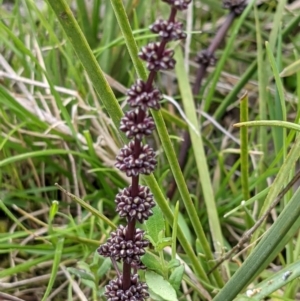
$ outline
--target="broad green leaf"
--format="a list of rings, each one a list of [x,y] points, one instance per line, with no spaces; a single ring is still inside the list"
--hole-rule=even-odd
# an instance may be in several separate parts
[[[147,233],[147,235],[151,237],[152,241],[156,244],[158,242],[159,238],[159,234],[160,232],[165,230],[165,224],[163,216],[161,209],[157,206],[156,206],[151,210],[153,211],[153,215],[145,222]]]
[[[83,285],[83,286],[88,287],[95,290],[96,288],[96,286],[95,281],[90,280],[86,279],[83,279],[82,277],[81,282]]]
[[[178,268],[176,267],[180,266],[180,261],[177,259],[173,259],[169,261],[167,267],[169,268],[167,269]]]
[[[179,289],[180,285],[181,282],[184,274],[184,267],[185,266],[181,265],[177,267],[176,267],[171,274],[169,278],[169,281],[170,283],[176,291]]]
[[[162,267],[160,263],[160,259],[156,256],[151,253],[145,253],[147,254],[143,255],[141,259],[143,264],[149,269],[157,272],[161,272],[162,271]]]
[[[151,271],[147,271],[145,276],[146,278],[146,282],[150,290],[159,297],[166,301],[177,301],[176,291],[174,289],[170,283],[163,278],[163,277],[156,273]]]

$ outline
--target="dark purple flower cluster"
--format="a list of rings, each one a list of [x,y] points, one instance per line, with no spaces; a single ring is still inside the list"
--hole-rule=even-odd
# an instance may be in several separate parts
[[[140,79],[138,79],[135,84],[133,84],[127,93],[127,102],[131,107],[136,108],[136,107],[144,111],[146,111],[149,109],[153,109],[158,110],[160,107],[159,102],[162,98],[161,94],[158,89],[156,89],[153,87],[146,87],[146,83]]]
[[[206,50],[202,50],[202,51],[198,53],[197,60],[198,63],[201,64],[208,66],[212,66],[215,65],[216,61],[216,58],[214,54],[208,53],[210,52]]]
[[[139,109],[135,109],[127,112],[125,114],[121,121],[120,128],[121,131],[125,132],[127,138],[131,139],[135,137],[139,140],[140,140],[146,135],[150,135],[154,129],[155,125],[152,117],[145,116],[140,121],[138,118],[139,113]]]
[[[147,218],[153,214],[151,209],[155,206],[155,204],[152,193],[148,187],[139,185],[138,188],[138,194],[134,197],[132,197],[132,186],[125,188],[117,194],[115,201],[117,205],[117,211],[121,217],[125,217],[129,220],[135,218],[142,224]]]
[[[142,142],[137,139],[134,141],[130,141],[129,144],[124,146],[121,150],[119,154],[116,158],[116,162],[115,166],[122,171],[124,171],[128,177],[137,176],[141,174],[147,175],[151,174],[154,170],[157,162],[155,158],[155,154],[153,149],[148,145],[143,145]],[[136,149],[137,143],[140,149],[139,154],[136,154]]]
[[[160,19],[154,22],[150,27],[151,31],[160,35],[160,37],[166,40],[175,40],[184,39],[186,38],[186,34],[183,30],[183,24],[180,22],[172,22]]]
[[[108,301],[140,301],[144,300],[149,296],[148,292],[148,288],[146,284],[138,280],[138,276],[139,275],[135,274],[131,277],[131,285],[128,289],[124,290],[123,289],[123,276],[121,276],[116,279],[111,280],[107,286],[106,285],[106,289],[105,296],[106,296]]]
[[[111,258],[117,270],[118,277],[107,284],[105,295],[109,301],[143,301],[149,296],[146,284],[138,280],[136,270],[144,268],[141,261],[141,256],[145,254],[145,249],[149,243],[144,237],[144,231],[135,228],[136,221],[143,223],[153,214],[151,209],[156,205],[153,196],[149,188],[139,185],[139,175],[150,175],[154,170],[157,163],[154,150],[148,145],[142,143],[142,139],[152,133],[155,128],[154,120],[149,114],[149,109],[159,110],[162,94],[152,85],[157,71],[175,68],[174,50],[164,48],[168,41],[186,38],[182,23],[175,21],[176,11],[186,9],[191,0],[164,0],[172,7],[169,20],[158,20],[150,26],[151,31],[158,34],[162,41],[155,43],[151,43],[141,49],[139,57],[144,60],[150,73],[146,82],[139,79],[131,86],[127,93],[127,103],[131,108],[120,121],[120,130],[125,133],[126,137],[132,140],[120,150],[115,163],[116,168],[126,173],[127,176],[132,178],[131,185],[118,193],[115,200],[117,206],[116,210],[120,216],[126,218],[127,226],[120,226],[112,232],[106,243],[100,246],[97,251],[100,255]],[[123,275],[117,268],[116,262],[123,262]]]
[[[144,231],[140,229],[136,229],[133,239],[128,240],[126,239],[128,230],[128,228],[121,225],[117,229],[117,230],[111,233],[110,237],[105,244],[101,245],[98,249],[98,253],[103,256],[108,257],[112,257],[116,261],[122,260],[127,263],[131,265],[137,266],[141,265],[140,257],[145,254],[144,248],[149,245],[149,241],[143,239]]]
[[[175,65],[176,61],[173,59],[174,51],[169,49],[163,49],[161,52],[161,43],[157,42],[158,43],[150,43],[146,46],[143,47],[139,53],[139,57],[147,62],[147,67],[149,71],[155,71],[173,69]]]

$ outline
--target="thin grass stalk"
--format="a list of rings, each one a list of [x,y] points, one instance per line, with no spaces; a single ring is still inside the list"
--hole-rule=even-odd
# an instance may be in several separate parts
[[[241,152],[241,176],[242,188],[243,196],[244,200],[248,200],[250,198],[249,185],[249,165],[248,144],[248,132],[247,127],[242,127],[240,128]],[[248,120],[248,94],[246,93],[241,97],[240,102],[240,121],[243,122],[247,122]]]
[[[254,11],[256,30],[257,55],[258,67],[259,99],[258,105],[259,107],[259,113],[260,119],[265,120],[267,119],[267,104],[266,106],[267,98],[267,90],[266,92],[268,74],[266,68],[266,63],[264,58],[262,37],[261,36],[261,28],[259,20],[258,12],[256,7],[254,7]],[[259,130],[259,141],[260,148],[264,155],[267,154],[267,133],[265,128],[261,127]],[[264,157],[259,160],[258,167],[258,174],[263,174],[265,170]],[[257,187],[257,191],[262,191],[265,187],[265,185],[259,184]],[[260,208],[261,210],[261,204],[258,204]]]
[[[172,259],[175,259],[176,257],[176,244],[177,230],[179,211],[179,201],[177,201],[175,205],[174,212],[174,221],[172,229]]]
[[[278,72],[277,64],[271,50],[269,42],[265,42],[266,50],[267,54],[272,70],[276,85],[276,98],[279,98],[279,104],[275,103],[276,109],[276,119],[280,119],[284,121],[288,120],[287,119],[286,108],[286,103],[284,93],[284,89],[283,85],[282,80],[279,75],[279,70]],[[283,161],[286,157],[286,132],[283,128],[283,130],[284,131],[280,132],[281,136],[278,140],[281,142],[281,146],[283,151]]]
[[[241,143],[240,147],[241,169],[241,179],[243,198],[244,200],[248,200],[250,198],[249,183],[249,165],[248,142],[248,132],[247,127],[241,127],[240,130],[240,139]],[[241,97],[240,102],[240,118],[241,122],[247,122],[248,120],[248,96],[247,92]],[[252,224],[252,220],[250,218],[247,209],[246,211],[246,215],[247,229],[251,228]]]

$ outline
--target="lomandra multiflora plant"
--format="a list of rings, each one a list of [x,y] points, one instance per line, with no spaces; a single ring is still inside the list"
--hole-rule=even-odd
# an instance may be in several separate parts
[[[157,20],[150,27],[151,31],[158,34],[161,42],[151,43],[141,49],[139,57],[147,63],[147,67],[150,72],[146,82],[139,79],[131,86],[127,93],[127,102],[131,108],[121,120],[120,128],[131,141],[123,147],[117,157],[115,166],[131,178],[131,185],[118,193],[115,199],[117,211],[121,217],[126,218],[127,226],[120,225],[111,235],[107,242],[98,248],[98,253],[103,256],[110,257],[117,273],[116,279],[111,280],[106,287],[105,295],[109,301],[127,300],[134,301],[143,301],[149,296],[147,284],[140,281],[137,272],[144,267],[141,261],[141,256],[145,254],[145,249],[149,243],[144,237],[144,231],[136,228],[136,221],[142,223],[152,215],[152,209],[155,205],[152,193],[148,187],[139,185],[139,175],[150,175],[154,170],[156,165],[155,152],[149,145],[142,143],[143,137],[151,134],[155,128],[155,124],[149,113],[149,109],[159,110],[162,96],[158,89],[154,87],[154,80],[158,71],[173,69],[175,65],[174,54],[173,50],[166,48],[167,43],[172,40],[184,39],[186,35],[183,30],[183,24],[175,20],[177,11],[186,9],[191,0],[162,0],[170,5],[171,9],[168,20]],[[118,270],[117,262],[123,261],[123,268],[122,272]]]

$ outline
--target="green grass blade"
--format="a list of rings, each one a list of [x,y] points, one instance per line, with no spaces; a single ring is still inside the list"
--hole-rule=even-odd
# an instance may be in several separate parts
[[[57,273],[59,266],[61,258],[64,245],[64,239],[62,238],[58,240],[56,246],[55,244],[55,249],[53,262],[50,279],[49,279],[47,287],[43,297],[41,301],[45,301],[49,295],[53,287],[54,283],[56,279]]]
[[[287,116],[286,115],[286,109],[284,93],[283,85],[281,80],[275,59],[271,50],[270,44],[267,42],[265,43],[266,47],[266,50],[272,70],[274,78],[275,78],[276,85],[275,106],[275,118],[281,120],[286,121]],[[281,147],[283,150],[283,159],[285,159],[286,155],[286,132],[284,129],[281,131],[276,131],[274,132],[275,144],[275,149],[278,153]],[[280,100],[276,102],[277,98]]]
[[[287,77],[296,73],[300,71],[300,60],[298,60],[294,62],[288,66],[283,69],[279,75],[281,77]]]
[[[266,279],[253,287],[247,291],[248,295],[253,294],[252,300],[253,299],[258,301],[270,296],[272,293],[287,285],[292,281],[298,277],[300,276],[300,261],[298,260],[292,264],[287,266],[279,272]],[[276,295],[274,295],[274,298],[276,298]]]
[[[241,151],[241,172],[242,188],[244,200],[246,200],[250,198],[249,187],[249,177],[248,179],[249,171],[249,165],[248,144],[248,132],[246,127],[241,127],[240,129]],[[241,122],[247,122],[248,120],[248,94],[246,93],[241,97],[240,102],[240,118]]]
[[[281,24],[287,0],[282,0],[278,3],[277,7],[276,12],[274,15],[272,26],[272,27],[269,40],[270,40],[270,48],[272,52],[275,50],[276,42],[278,38],[279,35],[281,34],[280,31]]]
[[[261,33],[262,32],[259,20],[258,13],[256,6],[254,6],[254,11],[256,30],[257,55],[258,69],[258,80],[259,88],[258,86],[259,94],[259,113],[260,119],[264,120],[267,119],[267,93],[266,86],[267,88],[268,70],[266,67],[266,63],[264,59],[263,46],[262,40]],[[267,154],[267,133],[265,128],[261,127],[259,130],[259,140],[258,142],[263,153],[263,154]],[[263,156],[259,162],[259,166],[258,171],[261,175],[265,169],[264,163],[263,161],[264,159]],[[261,184],[257,188],[257,192],[265,188],[265,185]]]
[[[292,130],[300,131],[300,125],[295,123],[285,121],[275,120],[260,120],[258,121],[254,121],[242,122],[234,124],[235,127],[243,127],[260,126],[279,127],[280,127]]]
[[[85,159],[90,160],[90,157],[84,153],[62,149],[49,149],[45,150],[37,151],[22,153],[18,155],[12,156],[6,159],[1,160],[0,163],[0,167],[6,166],[6,165],[10,164],[27,159],[37,157],[45,156],[62,155],[66,155],[71,154]]]
[[[197,168],[206,206],[206,208],[210,226],[210,231],[212,235],[214,246],[217,253],[221,254],[224,246],[221,228],[217,209],[208,167],[205,154],[202,138],[199,130],[200,128],[196,114],[196,110],[188,77],[185,71],[183,55],[180,48],[178,46],[175,51],[175,58],[177,62],[175,68],[185,111],[187,118],[191,124],[189,127],[189,131],[196,160]],[[188,211],[191,210],[189,214],[191,220],[195,231],[203,249],[207,248],[209,249],[205,235],[195,209],[194,204],[190,204],[187,208]],[[228,266],[227,268],[227,274],[229,271]],[[206,254],[209,251],[205,251]]]

